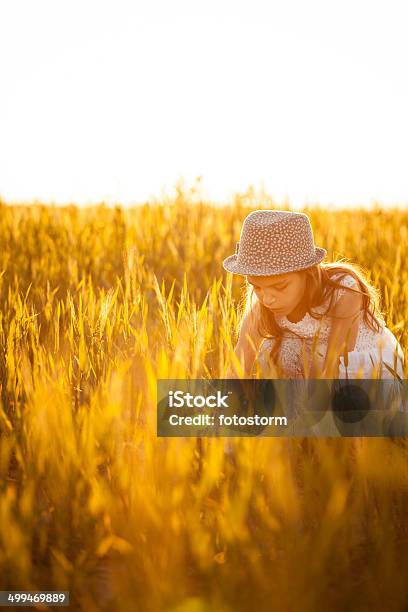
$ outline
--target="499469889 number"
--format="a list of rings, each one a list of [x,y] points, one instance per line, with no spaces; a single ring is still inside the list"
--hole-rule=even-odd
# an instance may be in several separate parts
[[[42,603],[47,605],[47,607],[54,606],[69,606],[69,591],[0,591],[0,606],[5,606],[9,607],[18,606],[35,606]]]

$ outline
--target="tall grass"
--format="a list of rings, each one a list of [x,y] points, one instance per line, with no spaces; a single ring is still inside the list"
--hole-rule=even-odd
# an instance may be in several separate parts
[[[220,262],[235,250],[242,222],[253,203],[238,197],[230,207],[218,208],[202,202],[193,204],[181,191],[176,199],[128,210],[100,206],[92,209],[0,206],[0,589],[70,589],[72,609],[91,611],[101,609],[182,612],[269,610],[405,610],[408,594],[405,569],[408,565],[408,454],[406,440],[364,439],[358,448],[349,439],[232,439],[210,439],[156,438],[156,382],[157,378],[225,377],[236,337],[242,278],[225,276]],[[363,264],[382,293],[388,324],[406,351],[408,311],[408,211],[311,209],[316,243],[327,247],[329,260],[344,256]]]

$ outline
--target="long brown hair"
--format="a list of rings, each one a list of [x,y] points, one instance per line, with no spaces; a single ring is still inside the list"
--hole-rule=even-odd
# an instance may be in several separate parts
[[[320,319],[324,316],[329,316],[333,318],[342,318],[332,314],[328,315],[333,303],[336,288],[342,288],[362,294],[362,302],[363,318],[373,331],[379,331],[385,323],[383,314],[380,307],[380,293],[368,280],[363,268],[357,264],[342,259],[332,263],[321,263],[299,272],[306,275],[306,285],[307,289],[305,293],[306,312],[316,319]],[[259,316],[257,322],[257,333],[262,337],[276,340],[270,354],[271,359],[275,361],[281,344],[284,331],[277,323],[272,312],[258,301],[259,307]],[[243,297],[241,301],[240,308],[242,318],[253,308],[254,289],[245,276],[246,281]],[[347,275],[351,275],[357,282],[357,289],[341,285],[340,281]],[[314,313],[312,309],[323,305],[328,299],[328,307],[324,313]],[[331,277],[336,274],[340,275],[336,282]]]

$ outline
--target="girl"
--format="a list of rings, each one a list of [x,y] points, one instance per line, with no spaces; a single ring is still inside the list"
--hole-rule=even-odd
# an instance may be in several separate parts
[[[396,338],[386,326],[379,308],[379,293],[369,283],[358,266],[343,262],[333,263],[321,263],[327,253],[326,249],[315,246],[309,218],[305,213],[269,210],[258,210],[250,213],[245,219],[235,254],[225,259],[222,266],[229,272],[246,276],[246,300],[235,352],[242,365],[245,376],[252,376],[254,364],[258,362],[263,378],[403,378],[403,352]],[[231,369],[226,377],[232,377],[236,374]]]

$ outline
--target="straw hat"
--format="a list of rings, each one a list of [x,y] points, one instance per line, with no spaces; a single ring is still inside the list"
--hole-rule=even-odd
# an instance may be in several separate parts
[[[226,258],[223,262],[224,269],[235,274],[248,275],[277,275],[308,268],[322,261],[328,252],[323,248],[315,246],[312,229],[309,218],[306,214],[297,212],[274,210],[257,210],[252,212],[245,218],[241,232],[240,241],[236,246],[236,253]]]

